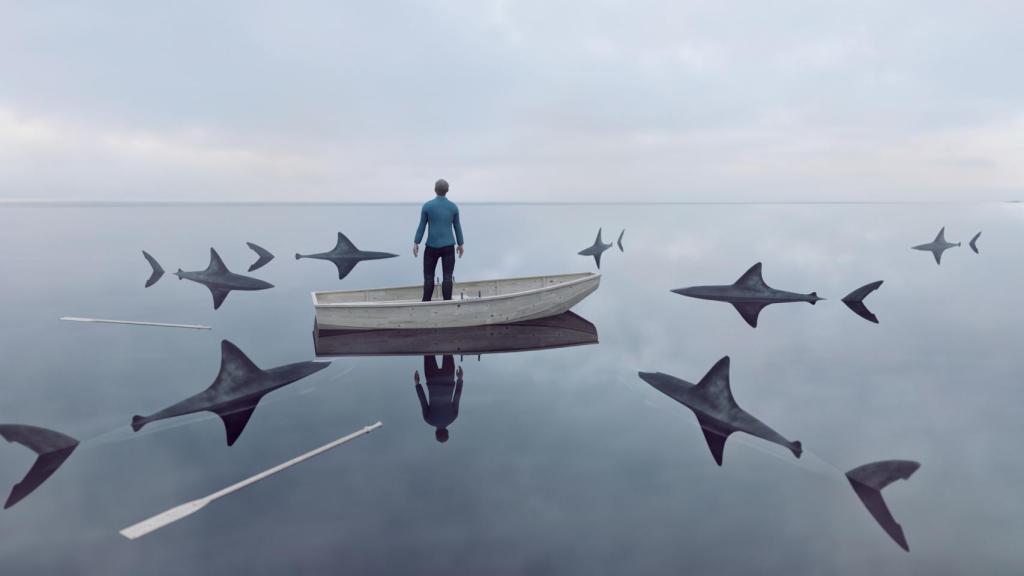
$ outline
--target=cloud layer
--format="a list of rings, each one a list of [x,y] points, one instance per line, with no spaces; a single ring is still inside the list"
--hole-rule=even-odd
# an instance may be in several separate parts
[[[778,2],[536,2],[534,1],[353,3],[299,2],[276,8],[243,3],[108,3],[87,6],[28,3],[5,5],[0,38],[0,198],[181,200],[414,201],[429,193],[433,179],[443,176],[453,182],[453,196],[474,201],[998,200],[1015,198],[1024,181],[1019,159],[1024,148],[1024,82],[1010,67],[1024,46],[1014,27],[1024,8],[1015,2]]]

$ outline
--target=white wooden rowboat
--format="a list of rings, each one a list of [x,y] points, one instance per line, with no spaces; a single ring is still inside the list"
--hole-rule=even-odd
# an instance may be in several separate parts
[[[422,286],[349,291],[312,292],[318,329],[409,329],[462,327],[512,323],[558,315],[568,310],[598,288],[601,274],[589,273],[563,275],[542,276],[455,283],[452,301],[441,300],[441,285],[436,286],[432,302],[421,302]]]

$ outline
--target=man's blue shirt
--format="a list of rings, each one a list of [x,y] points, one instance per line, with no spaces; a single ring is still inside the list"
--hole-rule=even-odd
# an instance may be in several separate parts
[[[422,205],[420,221],[416,233],[414,243],[419,244],[422,240],[426,228],[429,222],[429,231],[427,237],[426,245],[435,248],[450,246],[456,244],[463,245],[463,237],[459,217],[459,210],[457,205],[443,196],[438,196]]]

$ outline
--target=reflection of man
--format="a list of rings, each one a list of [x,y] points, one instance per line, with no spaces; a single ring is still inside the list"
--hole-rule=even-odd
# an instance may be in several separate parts
[[[421,406],[423,418],[428,424],[436,428],[435,436],[438,442],[446,442],[449,437],[447,427],[453,423],[458,415],[459,403],[462,390],[463,374],[461,365],[456,372],[453,355],[443,355],[442,366],[438,367],[435,356],[427,355],[424,359],[424,371],[429,399],[429,404],[420,382],[420,376],[418,370],[414,375],[417,393]]]

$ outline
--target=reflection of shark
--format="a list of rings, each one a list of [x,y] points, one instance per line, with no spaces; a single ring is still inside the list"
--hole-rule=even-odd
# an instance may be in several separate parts
[[[150,422],[202,411],[215,412],[222,420],[226,430],[228,446],[233,445],[244,429],[257,405],[264,395],[326,368],[330,363],[305,361],[281,366],[267,370],[260,369],[230,341],[223,340],[221,344],[222,357],[220,370],[212,384],[204,391],[149,416],[134,416],[131,423],[133,430],[137,431]]]
[[[883,281],[876,281],[863,286],[851,292],[842,299],[843,303],[858,315],[867,320],[874,323],[878,324],[878,319],[866,306],[863,302],[864,298],[879,288],[883,283]]]
[[[931,251],[937,264],[941,266],[941,258],[944,251],[953,247],[959,247],[961,242],[953,243],[946,241],[944,234],[945,228],[943,227],[932,242],[911,247],[914,249],[922,251]]]
[[[600,269],[601,260],[601,256],[606,250],[610,249],[613,245],[612,243],[603,243],[602,238],[602,230],[600,227],[594,243],[589,247],[577,253],[580,255],[587,256],[593,256],[598,269]],[[620,236],[620,249],[621,247],[621,234]]]
[[[973,236],[969,243],[969,246],[974,253],[979,254],[979,250],[977,246],[977,242],[983,232],[979,231],[976,235]]]
[[[803,294],[779,290],[767,286],[762,276],[762,266],[759,261],[749,269],[732,285],[721,285],[699,286],[675,289],[671,292],[700,299],[730,302],[750,326],[756,327],[759,314],[763,308],[771,304],[793,302],[808,302],[812,305],[822,299],[815,292]]]
[[[37,459],[22,481],[13,487],[3,508],[9,508],[30,494],[42,484],[56,471],[78,446],[78,440],[52,430],[33,426],[0,424],[0,435],[10,442],[17,442],[37,453]]]
[[[896,480],[901,479],[908,479],[920,466],[919,462],[902,460],[890,460],[870,463],[853,469],[846,473],[847,478],[855,492],[872,516],[891,538],[904,550],[909,551],[909,547],[900,524],[895,520],[882,497],[881,490]]]
[[[713,457],[718,465],[722,464],[725,443],[729,435],[738,430],[787,448],[798,458],[803,454],[800,441],[791,442],[738,406],[732,394],[729,379],[730,358],[726,356],[719,360],[696,385],[664,373],[639,372],[640,378],[663,393],[691,409],[695,413]]]
[[[396,254],[383,252],[363,251],[358,249],[343,233],[338,232],[336,246],[328,252],[305,255],[296,253],[294,258],[299,259],[305,258],[326,260],[334,263],[337,268],[340,279],[344,279],[355,267],[358,263],[364,260],[373,260],[397,257]]]
[[[258,255],[258,259],[249,267],[248,271],[252,272],[264,266],[274,258],[274,255],[267,250],[251,242],[246,242],[247,246],[254,251]]]
[[[254,278],[230,272],[216,251],[211,247],[210,252],[210,262],[207,268],[201,271],[182,271],[180,268],[176,274],[180,279],[187,279],[207,286],[212,293],[214,304],[214,309],[218,309],[231,290],[241,290],[250,291],[268,289],[274,287],[270,283]]]
[[[161,265],[157,262],[155,258],[145,251],[142,251],[143,256],[151,266],[152,270],[150,277],[147,280],[145,286],[147,288],[153,285],[163,276],[165,272]]]

